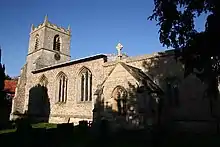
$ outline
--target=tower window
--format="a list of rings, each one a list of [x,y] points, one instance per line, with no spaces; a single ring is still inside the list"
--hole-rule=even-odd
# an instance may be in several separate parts
[[[80,95],[81,95],[80,100],[83,101],[92,101],[92,75],[90,71],[88,70],[90,69],[84,68],[83,67],[83,71],[82,69],[79,75],[80,81],[80,89],[81,87],[80,92],[81,90]]]
[[[61,41],[59,35],[55,35],[53,43],[53,50],[58,51],[60,51]]]
[[[39,37],[38,33],[35,37],[35,50],[38,49],[39,43]]]

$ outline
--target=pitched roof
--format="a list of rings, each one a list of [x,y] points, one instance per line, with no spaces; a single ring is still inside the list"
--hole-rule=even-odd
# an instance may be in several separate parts
[[[90,56],[74,60],[64,62],[49,66],[34,70],[34,71],[31,72],[35,74],[36,73],[37,73],[45,71],[50,70],[57,68],[63,67],[75,64],[89,61],[98,59],[103,58],[105,63],[107,59],[107,56],[103,54],[99,54],[91,56]]]
[[[156,92],[160,94],[164,93],[163,92],[163,91],[158,85],[154,83],[152,79],[145,73],[140,69],[126,64],[123,62],[118,62],[118,64],[122,65],[128,73],[129,72],[138,82],[142,82],[150,92]],[[103,87],[102,86],[114,70],[116,68],[117,64],[116,64],[114,68],[112,69],[108,75],[104,80],[99,86],[97,89],[96,93],[97,95],[98,91],[102,90]]]
[[[5,92],[13,94],[15,93],[15,90],[17,85],[17,81],[15,80],[5,80],[4,83],[5,84],[4,89]]]
[[[122,62],[120,62],[120,64],[139,82],[143,82],[143,83],[149,91],[154,92],[156,92],[163,93],[162,89],[154,82],[153,81],[149,76],[140,69],[126,64]]]

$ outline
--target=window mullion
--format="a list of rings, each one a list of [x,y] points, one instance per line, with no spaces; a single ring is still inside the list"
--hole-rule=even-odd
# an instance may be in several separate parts
[[[64,92],[65,88],[65,76],[63,76],[62,81],[62,98],[61,96],[62,102],[64,102],[65,90]]]
[[[85,77],[86,78],[85,83],[85,90],[86,88],[85,95],[85,100],[88,101],[88,72],[86,72]]]
[[[81,101],[85,100],[84,99],[84,77],[85,76],[81,75]]]
[[[60,100],[61,96],[61,88],[62,80],[60,78],[59,83],[59,88],[58,101],[58,102],[62,101]]]
[[[66,85],[65,89],[66,87],[65,92],[65,103],[67,100],[67,84],[68,80],[66,78]]]
[[[86,75],[87,74],[83,73],[84,79],[84,84],[83,82],[84,90],[84,94],[83,92],[84,97],[84,101],[86,101]]]

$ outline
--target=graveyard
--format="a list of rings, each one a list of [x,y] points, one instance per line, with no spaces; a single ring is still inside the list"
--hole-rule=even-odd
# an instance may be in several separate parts
[[[108,125],[108,121],[102,121],[98,124],[93,124],[90,126],[87,121],[80,121],[78,126],[77,124],[75,127],[73,123],[56,124],[42,123],[34,124],[30,124],[27,120],[23,120],[17,123],[10,129],[0,130],[0,140],[2,144],[9,146],[43,146],[65,146],[86,146],[109,146],[107,147],[116,146],[124,146],[128,147],[145,146],[160,146],[165,145],[170,146],[198,146],[200,145],[219,146],[219,134],[198,134],[186,132],[175,132],[169,131],[165,129],[160,126],[152,126],[144,129],[132,130],[127,130],[122,128],[117,130],[113,132]]]

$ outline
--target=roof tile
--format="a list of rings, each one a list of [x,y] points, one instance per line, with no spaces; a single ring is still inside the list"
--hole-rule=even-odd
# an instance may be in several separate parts
[[[15,80],[5,80],[4,82],[5,86],[4,87],[4,91],[10,93],[15,93],[15,90],[17,85],[17,81]]]

